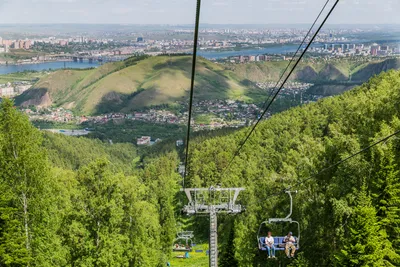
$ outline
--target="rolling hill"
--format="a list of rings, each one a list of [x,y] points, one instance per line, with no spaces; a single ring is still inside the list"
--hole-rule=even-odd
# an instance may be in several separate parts
[[[187,101],[189,93],[191,69],[191,56],[160,56],[158,57],[133,57],[121,62],[105,64],[96,69],[80,70],[59,70],[39,80],[33,88],[16,98],[16,104],[24,106],[34,105],[43,107],[58,106],[73,110],[82,114],[99,114],[111,112],[128,112],[146,107],[173,103],[177,101]],[[246,64],[229,64],[225,65],[213,63],[203,58],[198,58],[197,65],[195,87],[195,101],[211,99],[230,99],[259,102],[266,94],[255,86],[255,82],[277,81],[288,63],[287,61],[269,62],[258,62]],[[356,85],[366,81],[372,76],[388,69],[400,69],[400,59],[375,60],[370,62],[342,59],[327,61],[321,60],[304,62],[300,64],[293,75],[293,79],[298,81],[316,83],[309,92],[314,94],[329,95],[334,95],[352,88]]]
[[[32,88],[16,99],[16,103],[23,106],[34,105],[47,107],[53,105],[75,110],[84,114],[96,114],[113,111],[120,111],[127,112],[149,106],[165,104],[187,99],[190,86],[191,56],[181,56],[171,57],[163,56],[146,58],[145,57],[131,58],[123,62],[105,64],[97,69],[83,70],[59,70],[42,79]],[[195,87],[196,91],[195,98],[199,100],[204,99],[235,99],[250,100],[251,94],[260,91],[253,86],[243,85],[234,73],[217,64],[212,63],[204,59],[198,59]]]

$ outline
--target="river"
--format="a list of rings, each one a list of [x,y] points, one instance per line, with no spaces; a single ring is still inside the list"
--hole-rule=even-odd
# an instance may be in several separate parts
[[[66,61],[68,62],[61,61],[56,62],[49,62],[34,64],[8,65],[0,65],[0,74],[8,74],[17,72],[30,71],[37,71],[62,69],[63,67],[70,68],[81,69],[97,67],[100,65],[96,62],[90,63],[87,61],[80,62]],[[229,57],[242,55],[246,56],[250,55],[267,54],[284,54],[297,51],[298,45],[292,44],[290,45],[278,45],[264,48],[256,49],[248,49],[236,51],[199,51],[198,55],[208,59],[216,59],[225,58]],[[320,44],[315,46],[321,46]]]
[[[60,61],[56,62],[49,62],[34,64],[9,65],[0,65],[0,74],[8,74],[17,72],[30,71],[42,71],[51,69],[52,70],[61,69],[65,67],[68,68],[82,69],[89,68],[97,67],[100,65],[96,62],[92,63],[87,62],[89,61],[77,62],[69,61],[65,62],[63,61]]]
[[[226,58],[230,57],[243,55],[244,56],[264,54],[281,54],[292,53],[296,51],[298,49],[299,45],[295,44],[291,44],[289,45],[275,45],[270,47],[255,49],[248,49],[236,51],[200,51],[199,50],[198,55],[208,59],[217,59]],[[311,46],[313,47],[320,47],[323,45],[317,44],[313,45]]]

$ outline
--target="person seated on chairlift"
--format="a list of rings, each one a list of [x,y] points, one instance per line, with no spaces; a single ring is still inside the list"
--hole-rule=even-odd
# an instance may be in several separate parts
[[[267,248],[268,252],[268,258],[275,258],[275,254],[274,237],[273,239],[272,234],[270,230],[268,233],[268,235],[265,239],[265,244]]]
[[[289,232],[287,236],[284,237],[283,241],[285,244],[285,254],[286,254],[288,258],[294,257],[294,256],[296,249],[295,245],[294,244],[296,241],[294,237],[292,236],[292,232]]]

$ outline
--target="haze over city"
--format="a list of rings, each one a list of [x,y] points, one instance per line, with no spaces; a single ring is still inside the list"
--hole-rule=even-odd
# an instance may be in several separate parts
[[[133,1],[123,0],[110,1],[102,0],[19,0],[1,0],[0,5],[0,23],[81,23],[104,24],[114,23],[135,24],[192,24],[194,20],[195,6],[195,1],[185,0],[173,0],[169,1],[153,0],[137,0]],[[318,13],[325,1],[317,0],[251,0],[247,1],[231,0],[214,0],[212,1],[202,1],[202,7],[201,22],[215,24],[285,24],[310,23]],[[371,0],[367,1],[353,0],[340,1],[336,10],[328,22],[332,24],[400,24],[400,18],[395,12],[400,9],[400,2],[389,0]]]

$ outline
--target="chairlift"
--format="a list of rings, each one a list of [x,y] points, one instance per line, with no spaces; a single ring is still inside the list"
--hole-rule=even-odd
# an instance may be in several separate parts
[[[286,192],[289,196],[290,200],[290,211],[288,215],[284,218],[270,218],[267,220],[261,223],[258,230],[257,237],[258,247],[260,251],[267,251],[267,248],[265,242],[265,236],[261,236],[260,237],[262,228],[267,228],[269,224],[270,225],[282,223],[296,224],[297,226],[297,236],[293,235],[296,241],[294,244],[295,248],[296,246],[296,251],[300,249],[300,235],[301,235],[299,222],[291,219],[292,212],[293,206],[293,200],[292,196],[291,191],[286,191],[285,194]],[[274,236],[274,246],[276,251],[281,251],[285,250],[284,236]],[[297,191],[292,192],[297,194]]]
[[[182,231],[184,232],[180,232],[177,234],[177,238],[174,240],[174,244],[173,251],[176,252],[191,252],[192,250],[193,242],[192,240],[194,236],[193,231]],[[181,245],[183,244],[179,242],[181,241],[184,241],[184,245]]]

